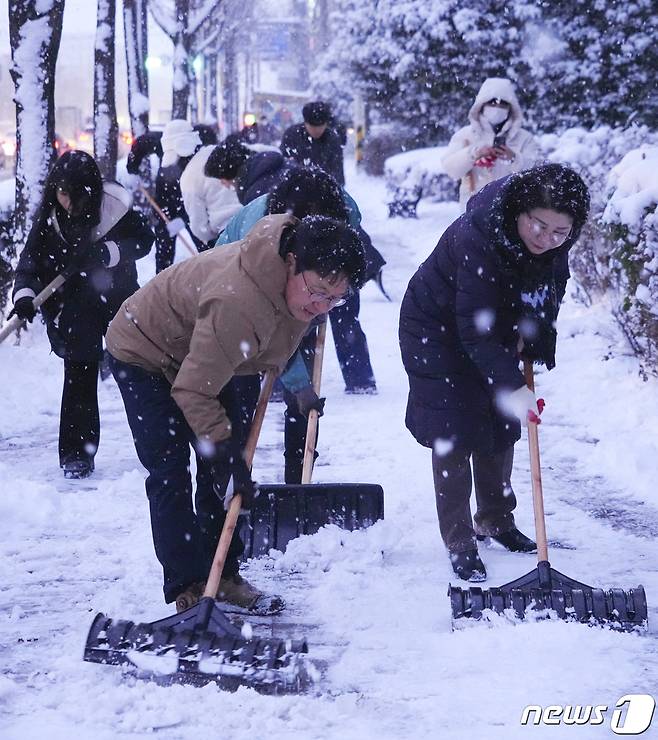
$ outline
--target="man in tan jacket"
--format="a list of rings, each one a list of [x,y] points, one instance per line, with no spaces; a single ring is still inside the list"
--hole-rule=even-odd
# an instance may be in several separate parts
[[[258,491],[242,456],[244,434],[240,434],[241,400],[231,379],[251,375],[273,368],[281,371],[295,350],[313,318],[344,302],[351,290],[359,288],[364,270],[363,248],[358,234],[341,222],[321,217],[309,217],[300,221],[287,214],[263,217],[243,240],[209,251],[166,269],[125,301],[107,331],[106,344],[112,358],[112,371],[121,391],[138,456],[149,474],[146,483],[156,555],[163,566],[165,601],[184,609],[200,596],[225,515],[222,499],[230,477],[248,509]],[[273,612],[283,607],[276,599],[269,600],[237,574],[243,546],[237,533],[231,542],[218,597],[257,612]],[[197,487],[193,511],[189,445],[193,445],[197,460]]]

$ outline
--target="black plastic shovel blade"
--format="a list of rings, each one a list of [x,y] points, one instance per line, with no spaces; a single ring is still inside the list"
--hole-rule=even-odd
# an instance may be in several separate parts
[[[246,557],[257,557],[268,553],[271,548],[284,551],[291,540],[302,535],[314,534],[322,527],[328,524],[334,524],[346,530],[365,529],[384,517],[384,496],[382,486],[375,484],[323,483],[299,485],[260,485],[260,493],[248,518],[248,527],[243,528]]]
[[[526,618],[529,612],[536,612],[535,616],[609,626],[614,629],[629,631],[647,628],[648,609],[645,592],[642,586],[627,590],[615,588],[606,590],[592,587],[570,578],[551,568],[547,561],[541,561],[536,569],[509,583],[497,588],[485,589],[474,587],[463,589],[450,585],[448,592],[451,602],[453,621],[464,618],[477,619],[486,618],[488,610],[520,619]]]
[[[199,686],[215,681],[222,689],[235,690],[240,686],[250,686],[263,693],[298,693],[305,690],[309,682],[303,656],[308,651],[307,642],[243,637],[242,631],[233,625],[212,598],[203,598],[198,604],[183,612],[152,623],[136,623],[129,621],[113,620],[100,613],[95,617],[88,635],[84,653],[84,661],[114,665],[125,665],[134,668],[140,677],[153,679],[161,683],[187,683]]]

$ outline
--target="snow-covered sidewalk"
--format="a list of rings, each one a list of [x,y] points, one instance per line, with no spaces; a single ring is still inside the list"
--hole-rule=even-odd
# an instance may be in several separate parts
[[[361,321],[367,335],[379,390],[378,396],[346,396],[333,350],[327,352],[322,392],[328,396],[314,480],[379,482],[385,490],[386,520],[365,531],[350,533],[331,527],[247,566],[248,578],[284,595],[301,621],[313,626],[308,639],[331,664],[316,696],[264,697],[247,688],[230,695],[215,688],[163,687],[122,676],[121,670],[81,662],[86,632],[96,611],[137,621],[152,621],[171,612],[161,599],[159,567],[153,553],[143,480],[117,389],[111,379],[100,387],[102,434],[95,475],[87,481],[65,482],[57,465],[57,432],[62,363],[49,355],[43,327],[33,327],[16,348],[10,340],[0,347],[1,414],[0,449],[2,600],[0,607],[0,737],[5,738],[113,738],[128,737],[269,739],[284,738],[425,738],[608,737],[610,712],[603,725],[577,728],[520,726],[521,713],[526,705],[614,705],[623,694],[658,693],[658,645],[655,628],[658,617],[658,495],[655,491],[658,445],[652,413],[658,406],[658,382],[643,382],[604,306],[587,308],[569,301],[560,316],[557,369],[537,376],[538,391],[548,401],[540,431],[549,538],[564,545],[550,554],[555,568],[592,585],[630,587],[645,584],[654,631],[640,637],[557,622],[483,626],[452,632],[446,584],[455,580],[438,535],[429,452],[417,445],[403,426],[407,387],[397,343],[398,310],[408,280],[458,211],[456,204],[420,203],[418,220],[386,219],[384,182],[351,173],[347,187],[363,209],[365,227],[388,261],[384,281],[395,302],[389,304],[372,284],[363,290]],[[255,465],[256,479],[276,482],[282,479],[282,405],[271,405]],[[532,569],[535,557],[484,549],[490,585],[500,585]],[[527,449],[523,441],[517,445],[514,485],[518,500],[517,520],[522,531],[533,533]]]

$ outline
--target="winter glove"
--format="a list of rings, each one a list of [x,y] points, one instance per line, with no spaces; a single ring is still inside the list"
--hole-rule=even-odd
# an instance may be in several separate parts
[[[318,413],[318,417],[323,416],[326,398],[320,398],[315,392],[312,386],[308,385],[301,390],[294,394],[299,411],[303,416],[308,417],[311,410],[316,410]]]
[[[177,236],[180,231],[186,227],[186,225],[182,218],[178,217],[169,221],[166,225],[169,236],[173,238]]]
[[[74,254],[69,266],[75,271],[80,273],[101,267],[114,267],[119,261],[120,255],[118,245],[113,241],[99,242],[94,243],[89,246],[80,246]]]
[[[530,422],[538,424],[542,422],[539,417],[545,407],[545,403],[543,399],[537,400],[534,392],[524,385],[515,391],[502,398],[500,402],[501,409],[506,413],[512,416],[516,416],[524,427]]]
[[[20,319],[25,321],[32,322],[36,314],[36,310],[33,303],[33,297],[25,296],[16,301],[12,310],[7,317],[17,316]]]
[[[252,480],[250,471],[244,459],[239,445],[229,439],[216,444],[214,453],[212,457],[212,468],[213,484],[215,492],[220,498],[224,498],[224,505],[227,510],[234,493],[240,493],[242,497],[242,509],[248,510],[253,507],[254,501],[258,494],[258,485]],[[232,478],[232,487],[226,495],[227,487]]]

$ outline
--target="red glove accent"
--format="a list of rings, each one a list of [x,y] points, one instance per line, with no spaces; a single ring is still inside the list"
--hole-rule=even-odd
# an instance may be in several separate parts
[[[529,410],[528,413],[528,421],[537,424],[541,424],[541,419],[534,412]],[[537,406],[540,415],[542,413],[545,407],[545,401],[542,397],[537,400]]]

